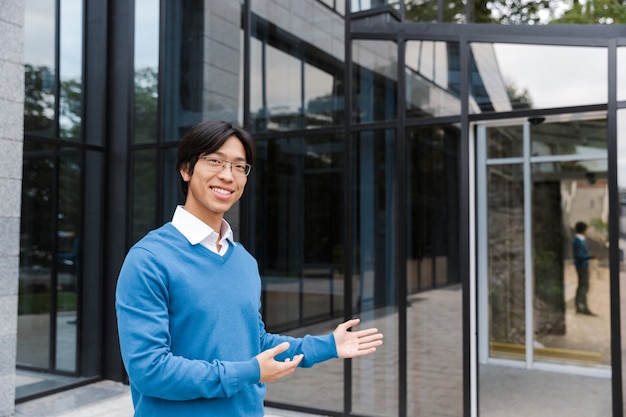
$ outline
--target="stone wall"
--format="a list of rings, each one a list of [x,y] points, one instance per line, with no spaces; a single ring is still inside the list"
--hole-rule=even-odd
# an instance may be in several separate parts
[[[24,0],[0,0],[0,77],[0,171],[0,416],[10,416],[14,413],[15,390],[15,368],[17,329],[18,276],[22,164],[23,138],[24,74],[23,59],[23,43]]]

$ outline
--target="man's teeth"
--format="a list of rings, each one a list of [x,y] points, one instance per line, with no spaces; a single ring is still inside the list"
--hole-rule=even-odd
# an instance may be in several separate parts
[[[213,188],[214,191],[220,194],[225,195],[230,195],[231,193],[232,192],[223,189],[217,188]]]

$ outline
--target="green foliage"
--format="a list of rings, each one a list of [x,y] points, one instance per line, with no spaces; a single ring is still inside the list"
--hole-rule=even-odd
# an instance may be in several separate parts
[[[612,0],[589,0],[582,2],[575,0],[570,9],[564,13],[562,17],[551,22],[558,24],[621,24],[626,23],[626,1]]]

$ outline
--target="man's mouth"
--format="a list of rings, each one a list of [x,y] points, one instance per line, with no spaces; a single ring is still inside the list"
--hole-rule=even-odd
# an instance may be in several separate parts
[[[223,195],[231,195],[232,193],[231,191],[216,187],[211,187],[212,190],[217,193]]]

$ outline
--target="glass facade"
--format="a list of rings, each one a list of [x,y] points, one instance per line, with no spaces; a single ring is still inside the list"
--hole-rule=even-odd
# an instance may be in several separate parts
[[[170,220],[176,205],[183,202],[175,164],[178,140],[196,122],[214,117],[241,125],[253,133],[258,154],[243,198],[227,216],[236,236],[257,259],[262,281],[262,313],[268,331],[298,336],[331,332],[339,322],[354,316],[385,334],[385,343],[376,354],[348,361],[329,361],[268,385],[268,406],[339,416],[490,416],[515,401],[530,416],[534,406],[575,412],[582,401],[600,415],[622,416],[622,330],[616,317],[626,296],[616,296],[623,268],[625,163],[626,47],[617,32],[593,27],[576,31],[559,24],[533,32],[529,28],[465,24],[482,14],[459,1],[408,2],[321,0],[294,1],[250,0],[209,1],[113,0],[105,10],[84,7],[82,0],[27,0],[25,12],[24,158],[20,256],[18,337],[18,400],[87,378],[126,379],[117,348],[112,293],[119,267],[128,248],[150,230]],[[588,301],[596,316],[577,315],[574,302],[578,284],[571,245],[577,220],[589,223],[587,242],[597,258],[591,262]],[[544,387],[545,401],[532,392],[546,374],[558,382]],[[593,384],[595,390],[577,395],[578,384]],[[109,44],[110,54],[94,55],[102,44]],[[106,94],[90,93],[106,82]]]
[[[46,373],[64,375],[79,375],[79,333],[82,323],[79,319],[81,283],[83,208],[84,151],[80,145],[83,141],[82,118],[82,16],[83,10],[81,1],[60,2],[41,0],[31,0],[25,4],[25,52],[24,161],[23,170],[18,312],[17,365],[22,371],[18,373],[17,397],[32,395],[43,386],[50,388],[62,384],[61,377],[32,377],[28,372],[42,370]]]

